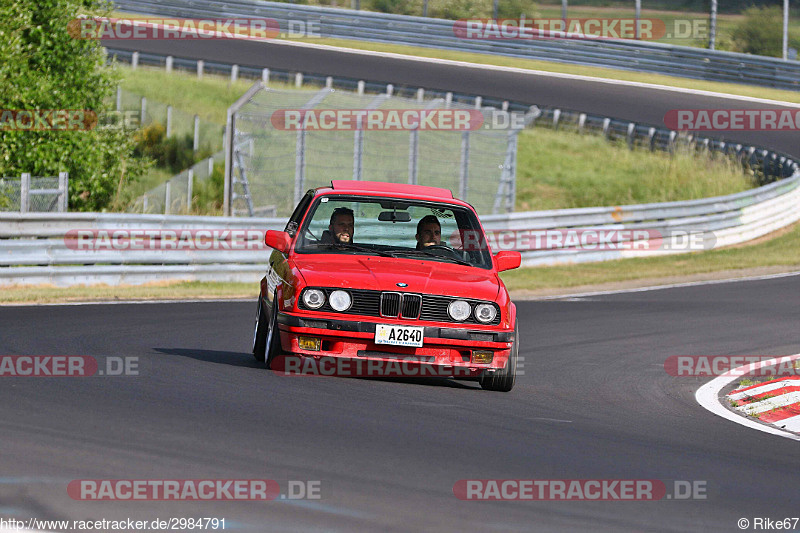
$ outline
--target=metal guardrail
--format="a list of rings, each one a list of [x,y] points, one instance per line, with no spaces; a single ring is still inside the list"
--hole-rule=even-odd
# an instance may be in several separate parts
[[[115,0],[117,7],[126,12],[188,18],[264,17],[278,20],[282,31],[288,31],[289,21],[316,24],[322,37],[342,38],[421,46],[466,52],[488,53],[512,57],[605,67],[715,81],[724,81],[793,90],[800,88],[800,62],[745,54],[629,40],[586,39],[478,40],[460,38],[454,30],[455,21],[447,20],[252,0],[229,0],[222,2],[207,0]]]
[[[268,250],[258,249],[254,244],[262,242],[265,230],[283,228],[286,220],[279,218],[257,218],[71,213],[62,214],[20,213],[1,213],[0,218],[0,285],[49,283],[61,286],[98,283],[116,284],[123,283],[135,284],[159,280],[257,281],[265,272]],[[508,249],[502,236],[509,232],[574,229],[613,230],[648,230],[667,235],[677,232],[692,233],[704,243],[718,247],[741,243],[779,229],[800,220],[800,170],[791,178],[732,195],[690,201],[611,207],[557,210],[484,216],[482,221],[487,232],[494,238],[497,245],[493,251]],[[202,229],[238,230],[243,239],[253,243],[253,249],[240,250],[154,249],[122,250],[109,246],[100,251],[82,249],[68,245],[68,232],[79,230],[109,230],[120,229],[188,231]],[[635,246],[623,246],[600,250],[572,247],[537,249],[515,246],[522,253],[524,266],[606,260],[663,253],[680,253],[686,249],[639,249]]]

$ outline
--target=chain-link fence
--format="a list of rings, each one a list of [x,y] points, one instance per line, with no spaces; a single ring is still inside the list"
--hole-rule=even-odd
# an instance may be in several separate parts
[[[127,212],[136,213],[167,214],[189,214],[192,209],[192,200],[195,195],[195,187],[206,182],[212,177],[215,164],[223,161],[223,152],[220,151],[194,165],[188,169],[178,174],[139,197],[128,207]]]
[[[367,94],[326,87],[291,91],[271,89],[258,82],[230,108],[227,131],[234,132],[226,146],[225,214],[257,216],[273,213],[277,216],[288,216],[306,189],[327,185],[336,178],[426,185],[451,189],[456,196],[473,204],[480,214],[512,211],[514,203],[517,135],[522,128],[537,116],[538,110],[531,109],[511,120],[507,112],[493,108],[467,105],[444,98],[427,99],[392,96],[390,87],[385,94]]]
[[[19,177],[0,177],[0,211],[11,211],[24,213],[29,212],[66,212],[68,200],[68,172],[61,172],[59,176],[51,177],[32,176],[25,172]]]
[[[176,136],[180,137],[189,136],[193,139],[193,147],[195,151],[203,149],[217,151],[222,149],[224,130],[224,125],[201,119],[198,115],[189,113],[166,104],[152,100],[137,94],[118,88],[116,96],[115,109],[122,114],[121,120],[135,127],[145,127],[154,123],[159,123],[165,127],[167,137]]]

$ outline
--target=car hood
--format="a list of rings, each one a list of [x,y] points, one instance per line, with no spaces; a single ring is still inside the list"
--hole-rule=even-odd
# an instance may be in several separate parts
[[[307,255],[293,258],[295,264],[308,286],[411,292],[442,295],[494,301],[500,291],[500,282],[494,271],[442,262],[389,258],[374,256],[330,255]],[[397,283],[405,283],[408,287],[398,287]]]

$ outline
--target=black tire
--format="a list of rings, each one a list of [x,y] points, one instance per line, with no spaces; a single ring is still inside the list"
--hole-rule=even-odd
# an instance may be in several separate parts
[[[278,302],[276,293],[273,298],[273,307],[272,314],[270,318],[270,324],[266,340],[266,367],[269,369],[275,358],[282,354],[282,350],[278,328],[277,317],[278,313],[277,306]]]
[[[267,340],[268,326],[264,318],[263,299],[259,294],[256,318],[254,329],[253,350],[253,354],[256,361],[265,362],[266,342]]]
[[[482,389],[499,392],[508,392],[512,390],[515,384],[519,342],[518,325],[515,325],[514,340],[512,344],[510,355],[505,367],[501,370],[497,371],[490,375],[482,375],[479,381]]]

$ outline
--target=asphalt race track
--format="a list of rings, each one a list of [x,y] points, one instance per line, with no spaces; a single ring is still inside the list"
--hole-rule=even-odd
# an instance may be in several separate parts
[[[472,382],[280,376],[259,366],[249,353],[254,302],[230,302],[21,307],[0,307],[0,344],[9,355],[74,355],[138,357],[140,376],[63,378],[2,377],[1,393],[0,515],[61,519],[146,519],[199,516],[225,518],[228,530],[260,531],[736,531],[739,517],[796,517],[800,461],[796,442],[746,428],[711,414],[694,401],[694,392],[706,379],[671,377],[662,366],[670,355],[730,354],[792,354],[800,352],[798,335],[800,276],[601,296],[574,300],[518,302],[524,372],[511,394],[485,392]],[[273,479],[285,494],[289,481],[319,481],[320,500],[176,502],[76,501],[67,496],[67,483],[77,479]],[[654,479],[663,481],[670,493],[675,480],[704,483],[706,499],[643,501],[461,501],[454,496],[453,485],[461,479]]]
[[[673,109],[775,109],[781,106],[712,96],[538,75],[529,73],[509,72],[440,64],[430,61],[417,61],[261,42],[237,40],[191,41],[135,41],[115,40],[103,42],[110,47],[195,59],[324,75],[332,75],[407,86],[452,91],[546,106],[553,106],[661,126],[666,112]],[[744,143],[752,143],[800,157],[800,131],[721,132],[719,136]]]

